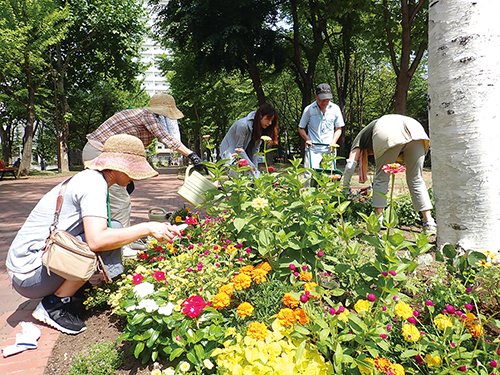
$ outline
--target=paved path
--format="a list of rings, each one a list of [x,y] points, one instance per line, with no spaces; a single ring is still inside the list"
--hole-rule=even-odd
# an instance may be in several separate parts
[[[35,321],[30,314],[36,306],[39,300],[30,300],[20,296],[11,288],[5,265],[6,256],[10,244],[32,209],[44,194],[67,177],[58,176],[49,178],[33,178],[13,180],[3,179],[0,183],[0,349],[15,343],[16,333],[21,331],[20,321],[32,321],[40,328],[42,333],[36,350],[30,350],[5,358],[0,355],[0,375],[28,374],[33,375],[42,375],[55,343],[59,335],[59,332]],[[162,207],[172,212],[182,206],[186,202],[176,193],[182,182],[175,174],[161,174],[153,179],[136,182],[136,189],[132,195],[132,224],[147,220],[149,207]]]

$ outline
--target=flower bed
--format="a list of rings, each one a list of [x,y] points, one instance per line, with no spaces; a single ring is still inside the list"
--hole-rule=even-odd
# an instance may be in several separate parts
[[[494,254],[474,253],[459,257],[452,247],[445,248],[430,272],[418,266],[418,258],[432,249],[424,234],[415,234],[414,241],[408,241],[396,228],[398,218],[391,209],[384,222],[389,229],[383,232],[375,215],[360,214],[361,220],[355,220],[339,183],[313,171],[314,187],[304,188],[300,161],[295,161],[289,169],[264,174],[256,180],[246,175],[248,166],[236,164],[229,174],[222,162],[208,165],[222,188],[208,193],[207,217],[189,213],[178,219],[190,224],[181,238],[165,245],[150,241],[148,249],[140,254],[137,260],[127,264],[127,273],[114,286],[108,301],[114,312],[127,322],[121,339],[132,342],[135,356],[145,363],[158,362],[155,374],[451,374],[463,372],[471,374],[496,374],[500,354],[498,333],[500,324],[495,318],[498,311],[500,276],[499,268],[491,263]],[[88,307],[93,307],[99,299],[87,300]],[[93,296],[104,295],[102,289],[96,289]]]

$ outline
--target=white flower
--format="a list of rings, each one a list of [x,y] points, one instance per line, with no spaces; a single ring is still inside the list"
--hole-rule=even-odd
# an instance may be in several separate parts
[[[168,368],[162,371],[162,375],[175,375],[175,369],[171,367]]]
[[[158,313],[163,315],[170,316],[172,313],[175,307],[176,306],[172,303],[170,302],[165,306],[163,306],[159,307],[158,312]]]
[[[251,203],[251,205],[253,208],[261,210],[268,206],[268,200],[264,198],[258,197],[254,199],[253,199]]]
[[[208,358],[203,361],[203,365],[206,366],[204,367],[210,370],[211,369],[215,366],[214,365]]]
[[[182,361],[184,362],[181,362],[179,367],[180,371],[185,373],[185,372],[189,371],[190,367],[190,364],[188,362]]]
[[[140,298],[143,298],[153,293],[154,291],[154,285],[148,282],[144,282],[137,285],[133,288],[135,295]]]
[[[273,139],[271,137],[264,135],[262,137],[261,135],[261,140],[266,141],[264,142],[269,142]]]
[[[150,313],[154,311],[158,310],[158,306],[156,302],[154,300],[150,299],[143,299],[145,300],[141,300],[138,305],[138,308],[142,308],[146,310],[146,312]]]
[[[135,305],[131,305],[133,306],[128,306],[126,309],[127,312],[129,312],[133,311],[137,309],[137,306]]]

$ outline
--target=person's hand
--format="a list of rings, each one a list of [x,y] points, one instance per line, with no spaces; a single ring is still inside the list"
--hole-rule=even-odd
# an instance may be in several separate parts
[[[181,236],[179,229],[175,226],[167,223],[153,222],[148,223],[150,234],[152,236],[160,242],[172,241],[174,239]]]
[[[311,141],[313,140],[308,139],[310,140],[305,141],[305,147],[307,148],[312,147],[313,142]]]
[[[188,155],[188,157],[192,163],[192,164],[196,166],[197,165],[201,163],[202,163],[202,159],[194,152],[192,152],[192,153]]]
[[[238,153],[242,153],[245,151],[241,148],[235,148],[235,152]]]

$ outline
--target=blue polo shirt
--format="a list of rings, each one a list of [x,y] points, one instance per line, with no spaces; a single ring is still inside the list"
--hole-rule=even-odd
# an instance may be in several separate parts
[[[318,106],[316,101],[305,108],[299,123],[299,128],[303,128],[308,127],[308,135],[313,143],[317,143],[330,144],[333,139],[335,129],[345,126],[343,117],[339,106],[331,102],[327,106],[325,113],[324,115]]]

